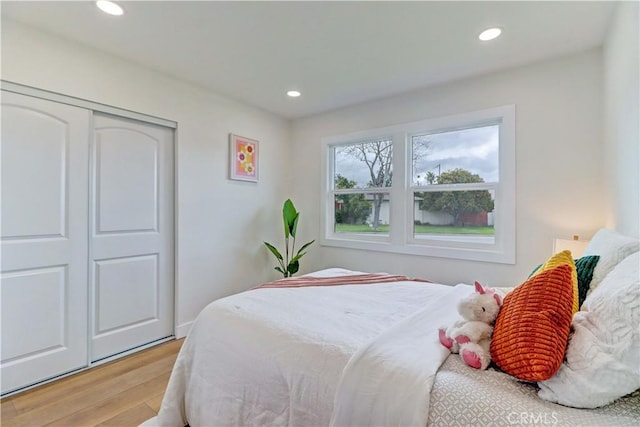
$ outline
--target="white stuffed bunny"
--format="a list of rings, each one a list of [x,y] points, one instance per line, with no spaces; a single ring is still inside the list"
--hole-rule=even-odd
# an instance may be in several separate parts
[[[493,331],[493,325],[498,315],[502,302],[501,296],[496,293],[494,289],[482,286],[479,282],[475,282],[475,292],[459,301],[458,310],[462,318],[449,327],[443,327],[439,329],[439,341],[453,353],[459,353],[466,364],[477,369],[486,369],[491,362],[490,351],[491,336]]]

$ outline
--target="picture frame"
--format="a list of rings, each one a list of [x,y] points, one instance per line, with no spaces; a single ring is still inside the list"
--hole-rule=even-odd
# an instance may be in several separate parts
[[[254,182],[258,182],[259,174],[259,141],[231,133],[229,135],[229,179],[234,180]]]

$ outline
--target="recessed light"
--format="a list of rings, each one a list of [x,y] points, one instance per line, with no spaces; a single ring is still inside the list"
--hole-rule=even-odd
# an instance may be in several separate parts
[[[297,97],[301,96],[301,92],[300,92],[296,90],[291,90],[287,92],[287,95],[290,97]]]
[[[494,27],[496,28],[490,28],[485,30],[479,34],[478,38],[483,41],[487,41],[492,40],[496,38],[501,34],[502,30],[500,28]]]
[[[124,11],[123,11],[122,7],[115,3],[107,0],[100,0],[96,2],[96,6],[104,12],[108,14],[118,16],[123,15]]]

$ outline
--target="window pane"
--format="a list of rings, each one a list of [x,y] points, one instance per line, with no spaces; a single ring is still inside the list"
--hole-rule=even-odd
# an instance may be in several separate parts
[[[389,138],[334,147],[334,174],[333,181],[337,188],[357,188],[390,187],[392,176],[392,142]]]
[[[499,124],[488,126],[430,134],[420,134],[411,136],[413,167],[413,185],[445,184],[479,182],[499,182],[499,174],[498,152],[499,148]]]
[[[389,193],[363,193],[359,194],[345,194],[335,195],[334,201],[335,205],[335,214],[334,231],[337,233],[367,233],[388,234],[389,230],[389,223],[390,201]]]
[[[469,191],[414,192],[414,238],[427,237],[431,238],[435,236],[442,240],[461,241],[475,241],[479,243],[493,244],[495,235],[493,214],[494,208],[494,190],[473,190]],[[462,235],[465,239],[459,239]]]

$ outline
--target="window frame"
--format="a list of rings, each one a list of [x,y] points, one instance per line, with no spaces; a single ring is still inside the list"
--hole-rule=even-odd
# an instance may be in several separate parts
[[[321,138],[321,228],[319,243],[324,246],[447,258],[509,264],[516,264],[516,177],[515,104],[488,109],[339,135]],[[414,186],[412,178],[411,136],[422,133],[435,133],[466,129],[499,123],[499,182],[495,183],[454,184],[432,186],[427,191],[441,191],[471,189],[487,189],[495,191],[494,223],[495,231],[493,244],[481,244],[469,242],[455,242],[426,237],[414,238],[414,193],[418,188],[421,193],[426,187]],[[393,178],[391,187],[378,187],[359,189],[334,189],[334,169],[333,148],[387,137],[392,140],[392,158]],[[391,202],[389,206],[389,233],[382,235],[335,232],[335,194],[365,194],[374,192],[388,192]]]

